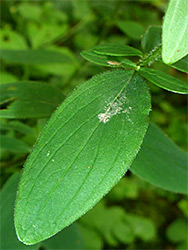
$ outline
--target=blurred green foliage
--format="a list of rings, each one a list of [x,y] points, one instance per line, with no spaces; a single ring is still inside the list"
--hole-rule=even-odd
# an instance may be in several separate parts
[[[1,67],[0,83],[4,89],[4,84],[23,81],[40,81],[52,87],[57,87],[62,90],[62,94],[67,96],[81,83],[93,75],[103,71],[105,67],[98,66],[83,60],[80,55],[81,50],[87,50],[103,42],[110,42],[130,45],[140,49],[141,43],[141,37],[148,26],[153,25],[161,25],[167,2],[162,0],[150,1],[110,1],[71,0],[67,1],[2,1],[0,6],[3,10],[1,14],[0,35],[1,54],[0,58],[2,62]],[[188,217],[187,209],[188,205],[186,197],[158,189],[128,172],[103,200],[77,222],[85,243],[85,249],[187,249],[187,228],[186,221]],[[28,153],[48,118],[41,117],[37,119],[31,118],[17,120],[1,118],[0,123],[0,130],[2,135],[0,156],[1,160],[1,187],[7,181],[8,177],[21,169]],[[186,97],[163,90],[152,84],[149,85],[152,96],[152,111],[150,115],[152,121],[160,126],[178,145],[187,151],[186,136],[187,132],[186,117]],[[186,80],[186,75],[160,63],[155,63],[154,68],[159,69],[181,79]],[[5,102],[1,102],[1,109],[8,109],[14,103],[14,99],[9,99]],[[54,60],[45,57],[46,52],[52,55]],[[69,239],[70,244],[75,238],[71,235]],[[2,56],[11,52],[11,56]],[[29,57],[23,55],[29,53]],[[30,60],[33,55],[34,61]]]

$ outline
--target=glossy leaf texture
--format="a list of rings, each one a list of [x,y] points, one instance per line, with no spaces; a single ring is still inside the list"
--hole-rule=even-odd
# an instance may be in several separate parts
[[[76,220],[94,206],[118,181],[130,166],[139,149],[145,134],[148,124],[148,116],[150,109],[150,95],[146,84],[142,77],[133,71],[121,70],[115,70],[98,75],[92,78],[79,87],[70,97],[66,99],[53,115],[43,131],[25,165],[19,186],[15,211],[15,225],[18,238],[26,244],[33,244],[43,240],[53,235]]]
[[[45,117],[49,117],[54,110],[62,101],[64,97],[60,90],[54,87],[47,84],[36,82],[18,82],[14,83],[5,84],[1,85],[1,89],[0,104],[1,104],[0,117],[7,118],[28,118]]]
[[[185,194],[188,194],[188,185],[187,180],[188,176],[187,167],[187,163],[188,155],[182,150],[161,131],[157,126],[150,123],[140,151],[139,152],[130,169],[132,172],[145,180],[163,189],[173,192]]]
[[[137,49],[127,45],[107,44],[102,44],[104,45],[100,45],[93,48],[93,51],[98,54],[104,55],[115,56],[142,56],[142,52],[141,51]]]
[[[64,64],[66,63],[70,63],[71,61],[70,57],[68,55],[64,54],[51,50],[5,50],[1,49],[0,52],[0,59],[1,59],[8,63],[12,63],[24,65],[34,65],[49,64],[60,63]]]
[[[161,45],[161,38],[162,30],[161,26],[150,26],[146,31],[144,35],[141,43],[144,53],[147,54],[153,50],[157,47]]]
[[[1,199],[0,208],[0,216],[1,220],[0,231],[1,238],[0,245],[0,249],[7,250],[38,250],[41,246],[49,250],[54,249],[52,250],[59,249],[84,249],[82,237],[75,223],[68,228],[59,233],[54,237],[41,243],[31,246],[27,246],[19,241],[16,236],[13,220],[14,209],[14,205],[16,197],[16,193],[20,175],[19,173],[14,173],[8,180],[5,184],[0,192],[0,201]]]
[[[163,25],[162,38],[162,58],[165,64],[172,64],[176,62],[187,55],[188,53],[188,44],[187,46],[188,40],[188,7],[187,0],[170,0],[169,5],[166,12]]]
[[[149,68],[140,68],[139,73],[145,78],[156,85],[162,88],[172,92],[183,94],[188,94],[188,84],[187,84],[180,80],[161,71]]]

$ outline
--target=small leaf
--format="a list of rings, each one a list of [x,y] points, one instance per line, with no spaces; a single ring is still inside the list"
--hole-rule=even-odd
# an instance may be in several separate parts
[[[183,72],[188,73],[188,55],[186,56],[180,60],[175,63],[176,64],[171,64],[170,66],[177,69],[178,70]]]
[[[142,33],[143,35],[144,30],[142,26],[137,22],[131,21],[118,21],[117,24],[118,28],[128,36],[133,39],[138,40],[142,39],[141,38]]]
[[[70,58],[67,56],[57,52],[48,50],[0,50],[0,58],[8,63],[11,63],[25,65],[34,65],[45,64],[64,63],[70,63]]]
[[[131,47],[127,45],[108,44],[107,44],[105,44],[97,46],[92,49],[95,53],[103,55],[116,56],[141,56],[143,55],[141,51],[132,47]]]
[[[1,90],[0,103],[6,107],[0,110],[0,117],[7,118],[16,118],[47,117],[51,115],[54,110],[64,98],[63,94],[56,88],[46,84],[37,82],[18,82],[14,83],[5,84],[1,86]],[[6,106],[7,102],[10,105]]]
[[[126,58],[118,57],[113,56],[103,55],[96,53],[93,51],[83,51],[82,53],[81,51],[81,56],[85,59],[93,63],[108,67],[124,67],[130,69],[135,69],[137,67],[135,63],[134,63],[130,60]]]
[[[107,56],[103,55],[100,55],[90,50],[91,51],[83,51],[81,52],[81,56],[88,61],[89,61],[96,64],[103,66],[112,67],[114,67],[114,65],[109,64],[108,61],[112,61],[112,59]],[[116,67],[121,67],[117,65]]]
[[[161,71],[149,68],[147,68],[143,67],[145,68],[140,68],[139,73],[148,80],[158,86],[169,91],[182,94],[188,94],[188,84],[185,83],[180,80]]]
[[[143,142],[141,149],[138,154],[131,167],[131,171],[145,180],[159,187],[169,191],[181,193],[186,194],[188,193],[187,186],[187,180],[188,176],[187,169],[187,154],[179,148],[164,134],[154,125],[150,124]]]
[[[137,73],[133,76],[134,72],[126,70],[115,70],[117,71],[107,72],[94,77],[79,87],[70,97],[66,99],[54,114],[41,134],[32,153],[26,162],[21,180],[19,186],[15,211],[15,225],[17,234],[20,240],[27,244],[33,244],[43,240],[53,235],[73,222],[95,205],[119,180],[129,167],[138,151],[141,144],[148,125],[148,115],[150,108],[150,95],[146,84],[143,80]]]
[[[153,50],[154,48],[159,46],[161,43],[161,36],[162,30],[161,26],[150,26],[146,31],[143,37],[141,44],[143,49],[146,54]]]
[[[188,53],[188,48],[187,44],[188,38],[188,9],[187,0],[170,0],[168,8],[164,19],[162,35],[162,58],[165,64],[171,64],[176,62],[187,55]]]
[[[30,152],[30,147],[26,144],[20,140],[19,140],[15,138],[4,135],[1,134],[0,137],[0,148],[6,150],[17,153],[26,153]]]

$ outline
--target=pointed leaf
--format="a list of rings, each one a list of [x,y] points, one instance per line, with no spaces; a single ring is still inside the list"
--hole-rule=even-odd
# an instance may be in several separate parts
[[[170,0],[168,8],[164,19],[162,35],[162,56],[164,63],[169,64],[175,63],[176,62],[188,54],[188,44],[187,46],[188,38],[188,7],[187,0]]]
[[[93,63],[108,67],[124,67],[128,69],[135,69],[137,67],[135,63],[130,60],[126,58],[111,56],[98,54],[93,51],[83,51],[82,53],[81,51],[81,56],[85,59]]]
[[[100,45],[93,48],[93,51],[98,54],[113,56],[141,56],[143,55],[141,51],[132,47],[131,47],[127,45],[108,44],[102,44],[104,45]]]
[[[21,180],[19,186],[15,211],[15,226],[19,239],[25,243],[29,244],[33,244],[51,236],[70,224],[77,219],[92,207],[117,183],[120,178],[126,171],[130,165],[138,151],[141,144],[148,125],[148,115],[150,108],[150,96],[147,86],[142,77],[137,74],[133,75],[133,71],[123,70],[117,70],[98,75],[82,85],[68,98],[64,101],[57,111],[53,115],[38,140],[32,153],[26,162]]]
[[[7,118],[16,118],[47,117],[51,115],[54,110],[62,101],[64,97],[60,90],[54,87],[47,84],[36,82],[17,82],[15,83],[11,83],[2,85],[1,88],[0,104],[5,105],[0,111],[0,117]]]
[[[108,62],[108,61],[112,61],[112,59],[107,56],[98,54],[92,51],[82,51],[81,54],[82,57],[88,61],[102,66],[113,67],[121,67],[118,65],[112,65],[109,63]]]
[[[176,64],[171,64],[170,66],[177,69],[178,70],[183,72],[188,73],[188,55],[186,56],[180,60],[175,63]]]
[[[140,68],[139,73],[148,80],[158,86],[169,91],[182,94],[188,94],[188,84],[187,84],[176,78],[165,73],[161,71],[149,68]]]
[[[160,45],[161,45],[161,38],[162,30],[161,26],[150,26],[146,31],[143,37],[141,44],[143,49],[146,54],[148,53]]]
[[[133,39],[138,40],[142,39],[141,38],[142,33],[143,35],[144,30],[142,26],[137,22],[133,21],[118,21],[117,24],[118,28],[128,36]]]
[[[187,183],[188,174],[187,169],[187,154],[179,148],[164,134],[154,124],[150,124],[143,142],[141,149],[138,154],[131,167],[131,171],[145,180],[159,187],[169,191],[181,193],[188,194]]]

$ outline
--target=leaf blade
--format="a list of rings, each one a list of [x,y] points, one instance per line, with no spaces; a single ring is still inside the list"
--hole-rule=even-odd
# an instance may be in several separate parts
[[[164,19],[162,35],[162,55],[163,61],[167,64],[171,64],[176,62],[182,58],[183,57],[187,55],[188,51],[187,40],[188,42],[188,10],[187,1],[185,0],[170,0],[170,2]]]
[[[161,71],[149,68],[140,68],[139,73],[148,80],[158,86],[169,91],[182,94],[188,94],[188,84],[184,83],[184,82]]]
[[[187,185],[187,176],[188,178],[187,169],[187,154],[175,145],[158,127],[151,123],[150,123],[140,151],[139,152],[130,169],[132,172],[145,180],[163,189],[173,192],[188,194]]]
[[[35,146],[35,149],[28,159],[19,187],[15,212],[15,222],[17,234],[21,240],[28,244],[33,244],[54,234],[78,218],[100,200],[119,179],[126,171],[138,150],[144,136],[148,122],[148,115],[150,108],[150,98],[147,86],[141,77],[137,74],[132,78],[133,71],[119,70],[105,73],[104,73],[93,78],[84,84],[67,99],[53,115],[46,128]],[[100,122],[98,115],[103,111],[109,98],[112,100],[123,88],[126,92],[126,96],[128,103],[123,103],[126,113],[117,114],[112,116],[108,122]],[[137,131],[137,137],[133,136],[135,126]],[[129,114],[127,113],[130,106],[133,111]],[[37,207],[33,204],[40,204]],[[30,182],[33,180],[36,184]],[[125,127],[129,132],[125,131]],[[129,141],[128,145],[124,145]],[[63,198],[59,193],[63,194]],[[44,188],[47,189],[44,193]]]
[[[95,47],[92,49],[95,53],[103,55],[116,56],[141,56],[143,55],[141,51],[133,47],[126,45],[108,44],[102,44],[104,45],[99,45]]]

